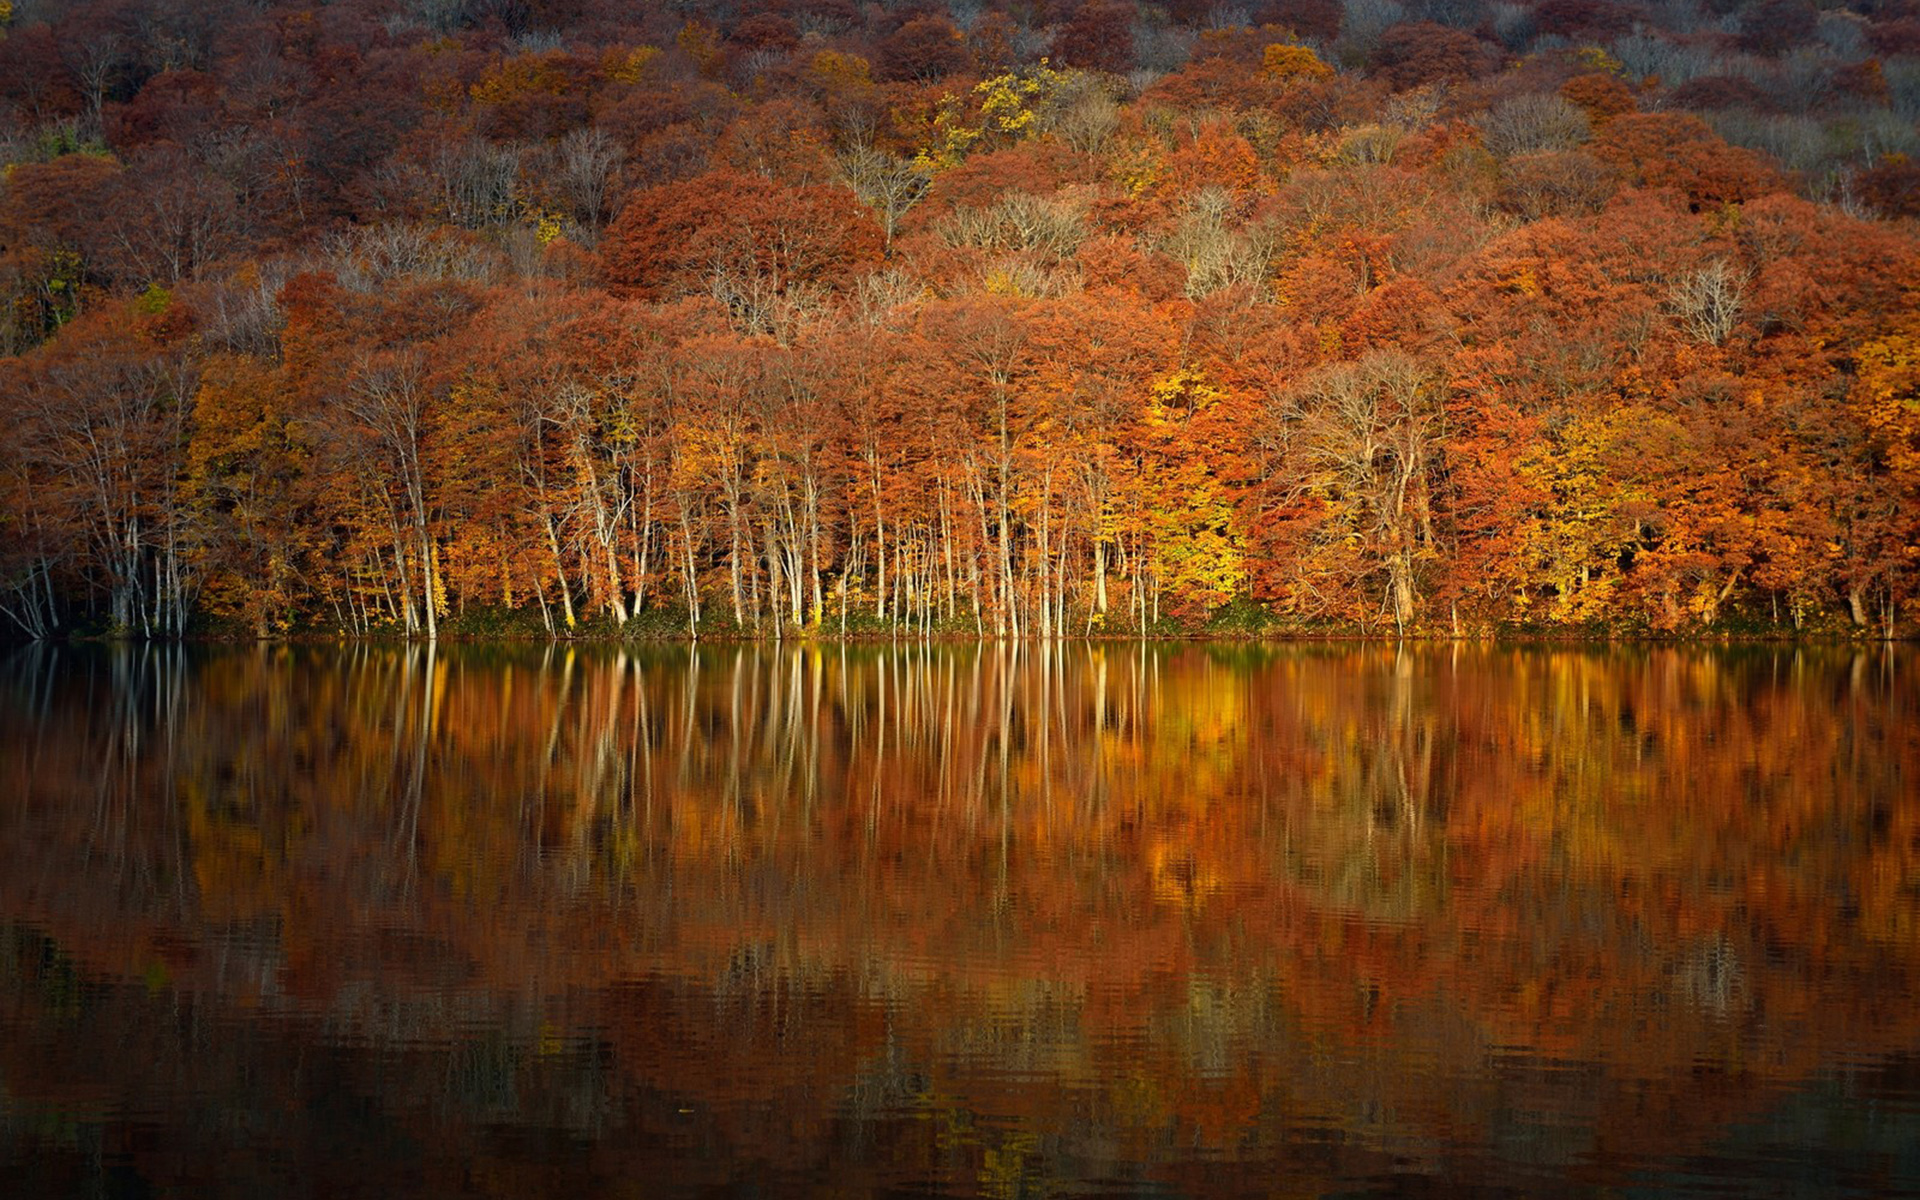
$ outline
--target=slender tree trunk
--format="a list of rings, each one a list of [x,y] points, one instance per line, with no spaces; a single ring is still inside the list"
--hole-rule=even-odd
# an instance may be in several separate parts
[[[542,521],[559,586],[565,624],[569,632],[576,628],[577,622],[571,589],[553,518],[550,511],[543,506]]]
[[[634,588],[631,612],[637,616],[644,607],[650,559],[654,482],[650,455],[643,476],[641,505],[630,508],[632,519]]]
[[[945,569],[946,591],[946,617],[950,623],[955,617],[957,605],[957,587],[953,543],[953,523],[951,517],[951,492],[946,476],[941,474],[938,485],[941,549]]]
[[[697,640],[701,609],[696,563],[690,517],[683,497],[679,504],[684,558],[683,573],[687,605],[690,637]]]
[[[870,449],[868,455],[872,501],[874,513],[875,527],[876,592],[875,613],[876,620],[884,620],[886,616],[887,570],[885,547],[886,532],[883,512],[880,468],[877,455]]]
[[[824,619],[824,598],[822,585],[824,541],[820,511],[819,486],[810,476],[807,493],[807,518],[809,529],[810,586],[813,618],[810,624],[817,625]]]

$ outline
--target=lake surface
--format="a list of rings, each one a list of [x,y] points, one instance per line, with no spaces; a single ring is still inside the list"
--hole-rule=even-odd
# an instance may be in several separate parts
[[[1065,645],[1056,647],[584,649],[508,648],[34,649],[0,653],[0,1178],[8,1195],[1316,1195],[1350,1193],[1920,1194],[1920,665],[1908,649],[1554,649]]]

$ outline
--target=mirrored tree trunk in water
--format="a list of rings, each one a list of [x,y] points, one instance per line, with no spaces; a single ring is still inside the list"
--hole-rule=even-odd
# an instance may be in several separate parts
[[[653,1196],[815,1185],[999,1195],[1387,1190],[1428,1182],[1526,1190],[1769,1186],[1784,1175],[1878,1193],[1920,1188],[1920,698],[1904,651],[1040,645],[1027,646],[596,648],[25,648],[0,662],[0,1173],[38,1194],[154,1187],[319,1194],[369,1181],[409,1192],[514,1195],[621,1184]]]

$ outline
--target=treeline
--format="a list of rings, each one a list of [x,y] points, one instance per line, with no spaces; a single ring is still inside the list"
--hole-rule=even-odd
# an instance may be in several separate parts
[[[1186,4],[630,5],[577,0],[365,0],[325,5],[116,2],[0,6],[0,350],[0,606],[20,633],[643,631],[969,632],[1019,636],[1210,628],[1359,630],[1899,628],[1920,578],[1920,314],[1915,294],[1920,17],[1900,6],[1519,4],[1303,0],[1227,9]]]

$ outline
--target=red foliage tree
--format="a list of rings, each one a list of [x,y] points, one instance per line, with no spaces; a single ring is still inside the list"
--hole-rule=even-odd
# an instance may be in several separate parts
[[[1776,56],[1812,42],[1818,23],[1818,15],[1814,8],[1803,0],[1760,0],[1745,11],[1740,20],[1739,46],[1750,53],[1768,56]]]
[[[1654,113],[1622,115],[1608,122],[1595,136],[1593,154],[1621,171],[1630,184],[1651,188],[1670,187],[1681,191],[1694,209],[1741,202],[1780,188],[1781,182],[1776,172],[1752,151],[1729,146],[1698,118],[1686,114]]]
[[[1920,216],[1920,163],[1894,156],[1862,172],[1855,178],[1855,185],[1860,199],[1876,212],[1889,217],[1905,217]]]
[[[653,300],[708,291],[717,280],[784,293],[805,285],[838,285],[881,257],[881,234],[849,192],[829,187],[784,188],[761,176],[722,171],[642,191],[632,198],[608,231],[602,256],[608,281],[617,293]]]
[[[1474,78],[1488,70],[1497,61],[1498,51],[1468,33],[1429,22],[1408,22],[1393,26],[1383,33],[1373,55],[1372,62],[1376,75],[1398,90],[1430,83],[1456,82]]]
[[[1749,79],[1731,76],[1702,76],[1686,82],[1669,93],[1668,100],[1673,107],[1710,111],[1741,109],[1760,112],[1773,108],[1771,98]]]
[[[72,153],[45,163],[21,163],[8,170],[5,191],[0,194],[0,253],[13,255],[31,251],[43,254],[71,253],[98,269],[111,243],[99,219],[116,190],[122,169],[109,158]]]
[[[710,143],[740,113],[740,101],[721,86],[703,79],[637,87],[603,104],[597,123],[621,141],[630,153],[638,155],[648,139],[675,127],[690,129],[698,137]]]
[[[1637,15],[1635,6],[1603,0],[1545,0],[1532,11],[1538,33],[1567,38],[1571,40],[1607,41],[1630,31]]]
[[[1056,32],[1051,44],[1052,57],[1063,65],[1092,70],[1119,72],[1127,70],[1132,64],[1134,48],[1131,26],[1134,16],[1133,6],[1099,0],[1082,4]]]
[[[877,47],[876,73],[883,79],[896,81],[933,82],[966,68],[971,60],[966,43],[959,31],[947,20],[932,16],[922,16],[908,21],[880,41]]]
[[[1345,13],[1342,5],[1335,0],[1273,0],[1256,10],[1256,21],[1261,25],[1271,24],[1287,29],[1302,38],[1312,38],[1330,42],[1339,36],[1344,20]]]
[[[1920,18],[1905,17],[1898,19],[1878,22],[1869,27],[1867,35],[1869,43],[1877,54],[1888,57],[1899,56],[1920,56]]]
[[[800,44],[799,34],[792,21],[778,13],[755,13],[742,18],[728,31],[727,38],[730,44],[740,52],[749,54],[760,51],[782,52],[792,50]]]
[[[1560,92],[1563,98],[1583,109],[1596,127],[1620,115],[1636,111],[1638,106],[1630,90],[1616,77],[1604,74],[1590,74],[1573,77],[1563,85]]]
[[[61,63],[61,47],[48,25],[40,23],[9,31],[4,39],[0,39],[0,96],[36,121],[46,121],[78,111],[83,99]]]
[[[184,70],[166,72],[151,78],[129,104],[109,107],[106,113],[107,138],[116,151],[126,152],[155,141],[168,141],[183,145],[193,144],[209,135],[220,122],[220,92],[218,80],[204,73]]]

